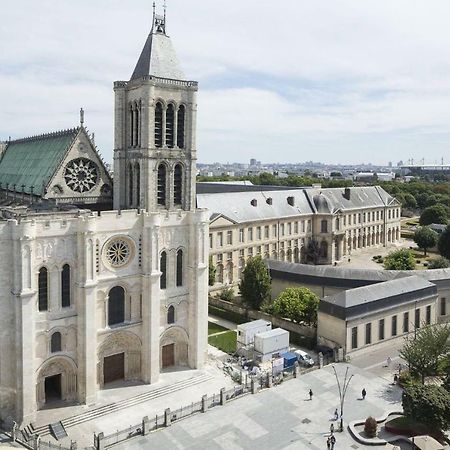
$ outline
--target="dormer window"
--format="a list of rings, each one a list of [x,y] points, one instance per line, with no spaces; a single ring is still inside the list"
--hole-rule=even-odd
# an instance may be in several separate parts
[[[256,199],[252,199],[250,203],[252,206],[256,207],[257,205],[257,201]]]
[[[290,206],[294,206],[295,204],[295,200],[293,196],[289,196],[288,198],[287,196],[287,202]]]
[[[270,197],[266,199],[266,203],[269,205],[272,205],[273,203],[273,199]]]

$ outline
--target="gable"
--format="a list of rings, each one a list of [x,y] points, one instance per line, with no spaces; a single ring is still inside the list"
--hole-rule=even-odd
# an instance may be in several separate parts
[[[83,128],[81,128],[78,134],[71,144],[67,152],[54,173],[47,187],[45,198],[50,199],[56,199],[61,202],[70,203],[94,203],[108,201],[112,198],[112,180],[103,163],[96,149]]]
[[[226,226],[233,225],[236,223],[235,222],[222,215],[218,215],[216,218],[212,218],[210,223],[210,227],[214,227],[213,228],[217,227],[221,227]]]

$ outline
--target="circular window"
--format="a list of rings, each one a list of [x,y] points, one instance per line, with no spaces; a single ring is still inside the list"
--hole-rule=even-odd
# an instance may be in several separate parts
[[[78,158],[69,162],[66,167],[64,173],[64,178],[67,185],[72,191],[80,193],[89,192],[98,183],[98,168],[96,164],[90,160],[85,158]]]
[[[114,238],[108,242],[105,246],[104,255],[107,261],[111,266],[116,268],[121,267],[125,265],[130,261],[132,254],[132,245],[129,239],[125,238]]]

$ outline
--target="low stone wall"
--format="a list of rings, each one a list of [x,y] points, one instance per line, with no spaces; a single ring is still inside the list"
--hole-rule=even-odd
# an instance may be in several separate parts
[[[300,324],[297,324],[291,321],[273,316],[263,312],[250,309],[216,298],[210,296],[209,301],[210,305],[235,313],[248,318],[250,320],[255,320],[260,319],[268,321],[272,323],[273,327],[279,327],[294,333],[311,338],[315,338],[317,331],[316,327],[308,326]]]

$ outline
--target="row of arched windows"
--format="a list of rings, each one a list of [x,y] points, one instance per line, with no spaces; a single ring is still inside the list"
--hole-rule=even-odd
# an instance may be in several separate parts
[[[162,163],[158,166],[157,175],[157,204],[163,206],[168,207],[168,198],[167,194],[168,188],[167,184],[168,184],[167,168],[166,164]],[[176,164],[174,168],[173,191],[173,201],[174,205],[181,205],[183,196],[183,168],[181,164]]]
[[[171,102],[165,109],[161,102],[157,102],[155,108],[155,132],[154,136],[155,142],[155,146],[159,148],[165,146],[169,148],[173,148],[176,146],[179,148],[184,148],[185,142],[185,105],[180,105],[177,110]]]
[[[49,304],[49,275],[47,267],[41,267],[38,274],[38,311],[47,311]],[[71,307],[71,269],[69,265],[65,264],[62,269],[61,274],[60,292],[61,296],[61,307]]]
[[[167,278],[168,268],[168,259],[167,252],[163,251],[160,256],[160,270],[161,274],[160,281],[160,289],[166,289],[168,280]],[[179,249],[176,254],[176,261],[175,282],[175,286],[179,287],[183,285],[183,250]]]

